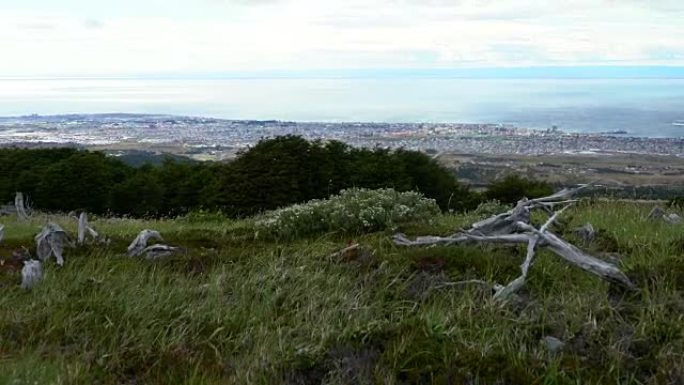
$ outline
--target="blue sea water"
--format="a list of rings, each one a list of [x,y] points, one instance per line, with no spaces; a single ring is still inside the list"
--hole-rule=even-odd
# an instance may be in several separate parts
[[[120,112],[179,114],[234,119],[271,119],[297,121],[446,122],[481,123],[506,123],[524,127],[544,129],[554,126],[570,132],[601,132],[623,130],[634,136],[665,137],[684,137],[684,126],[675,123],[684,123],[684,79],[475,79],[453,78],[399,78],[303,78],[183,79],[26,79],[0,80],[0,116],[44,114]]]

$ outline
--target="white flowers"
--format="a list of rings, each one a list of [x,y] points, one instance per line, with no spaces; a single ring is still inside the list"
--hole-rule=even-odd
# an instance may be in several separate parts
[[[398,192],[392,189],[382,189],[374,190],[353,188],[341,191],[339,195],[333,196],[325,200],[313,200],[305,204],[297,204],[281,209],[269,212],[258,218],[255,224],[256,230],[259,234],[270,234],[277,237],[288,238],[316,233],[336,231],[351,233],[357,233],[395,227],[398,223],[410,221],[425,220],[440,212],[435,200],[425,198],[422,194],[415,192]]]

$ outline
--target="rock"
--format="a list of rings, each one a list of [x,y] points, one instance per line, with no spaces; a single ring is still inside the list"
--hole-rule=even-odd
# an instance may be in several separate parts
[[[591,223],[586,223],[585,225],[574,230],[575,235],[586,244],[590,243],[595,239],[596,232]]]
[[[50,256],[54,256],[59,266],[63,266],[64,262],[63,255],[64,246],[70,244],[70,239],[64,230],[58,225],[54,223],[48,223],[35,238],[37,249],[36,247],[36,252],[40,260],[43,261],[47,260]]]
[[[661,219],[667,223],[672,224],[677,224],[682,223],[683,220],[682,217],[675,213],[668,213],[660,207],[656,207],[648,214],[648,219],[655,220]]]
[[[648,219],[661,219],[666,213],[661,207],[657,206],[655,207],[654,207],[648,215]]]
[[[663,220],[670,224],[677,224],[682,223],[682,217],[675,213],[673,213],[663,216]]]
[[[542,341],[547,350],[552,353],[557,353],[563,349],[565,345],[565,343],[558,339],[554,337],[550,336],[547,336],[542,339]]]
[[[22,275],[22,280],[21,287],[28,290],[33,288],[36,284],[42,280],[43,276],[43,272],[41,262],[37,260],[29,260],[24,262],[24,266],[21,271]]]

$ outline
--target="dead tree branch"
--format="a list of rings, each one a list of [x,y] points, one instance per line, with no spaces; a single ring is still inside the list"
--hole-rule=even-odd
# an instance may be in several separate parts
[[[538,247],[545,247],[572,265],[606,280],[634,290],[634,285],[622,271],[613,265],[584,253],[580,249],[555,235],[549,229],[563,213],[577,202],[573,197],[577,192],[587,187],[587,185],[572,189],[564,189],[550,196],[530,200],[526,199],[519,201],[515,207],[508,211],[477,222],[468,229],[448,237],[424,236],[412,240],[400,233],[394,235],[393,240],[395,244],[402,246],[423,246],[442,245],[447,246],[476,243],[480,244],[495,243],[507,245],[527,244],[527,250],[525,259],[521,266],[521,276],[504,286],[492,285],[495,289],[494,299],[504,300],[522,288],[526,282],[530,269],[533,265]],[[533,210],[542,210],[550,214],[548,218],[538,229],[531,224],[530,216]],[[557,207],[563,205],[558,211],[552,211]]]
[[[23,193],[19,192],[17,192],[15,196],[15,207],[17,215],[20,220],[27,220],[29,217],[26,210],[24,198]]]
[[[144,255],[147,260],[154,260],[169,256],[177,252],[180,248],[170,246],[163,244],[155,244],[148,247],[147,244],[150,239],[155,239],[163,241],[160,233],[155,230],[146,229],[141,231],[128,248],[128,255],[131,257],[136,257]]]
[[[89,225],[87,215],[85,212],[82,212],[78,219],[78,244],[81,244],[85,243],[86,237],[89,235],[95,241],[100,235]]]

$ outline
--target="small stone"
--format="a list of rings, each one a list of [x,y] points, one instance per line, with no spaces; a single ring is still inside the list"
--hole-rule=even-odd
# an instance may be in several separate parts
[[[35,285],[43,279],[43,274],[41,262],[37,260],[29,260],[24,262],[24,266],[21,271],[22,275],[22,280],[21,287],[28,290],[32,289]]]
[[[590,243],[594,240],[596,233],[596,232],[591,223],[588,223],[583,226],[579,228],[575,229],[575,235],[580,239],[586,244]]]
[[[672,213],[664,216],[663,215],[663,219],[668,223],[673,224],[677,224],[682,223],[682,217],[675,213]]]
[[[661,207],[655,206],[651,211],[648,216],[648,219],[659,219],[663,218],[666,214],[666,213]]]
[[[542,341],[547,350],[552,353],[556,353],[563,349],[565,345],[565,343],[554,337],[550,336],[547,336],[542,339]]]

